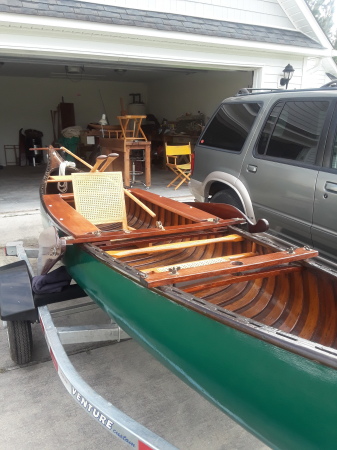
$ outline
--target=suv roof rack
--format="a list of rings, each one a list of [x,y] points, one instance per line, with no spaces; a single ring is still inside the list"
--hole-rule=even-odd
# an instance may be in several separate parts
[[[272,92],[285,93],[293,92],[314,91],[318,91],[321,89],[327,89],[325,88],[336,89],[337,87],[337,79],[334,79],[329,82],[318,88],[314,88],[294,89],[290,90],[275,88],[242,88],[234,95],[236,96],[240,96],[254,94],[264,94]]]
[[[323,88],[332,87],[330,88],[337,87],[337,79],[334,79],[322,86],[321,85],[321,89]]]
[[[284,91],[284,89],[274,88],[241,88],[237,93],[235,96],[245,95],[255,93],[262,93],[278,91]]]

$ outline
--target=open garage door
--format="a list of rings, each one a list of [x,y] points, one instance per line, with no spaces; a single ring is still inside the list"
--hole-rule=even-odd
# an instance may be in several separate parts
[[[252,70],[238,70],[234,67],[228,70],[212,70],[208,69],[128,64],[108,64],[101,62],[83,61],[74,63],[70,61],[45,59],[27,59],[7,56],[3,58],[0,70],[1,83],[3,87],[1,97],[5,120],[1,123],[0,146],[0,164],[13,163],[13,153],[5,158],[4,145],[19,145],[19,130],[38,130],[43,134],[42,141],[44,145],[49,145],[59,138],[60,128],[54,113],[61,102],[73,104],[75,120],[75,124],[85,129],[89,123],[97,123],[104,113],[110,125],[118,124],[117,117],[123,109],[130,114],[140,113],[150,115],[151,119],[150,123],[163,124],[174,124],[180,118],[189,115],[193,116],[202,115],[206,121],[223,98],[233,95],[242,87],[252,86],[253,78]],[[169,126],[174,132],[174,125]]]

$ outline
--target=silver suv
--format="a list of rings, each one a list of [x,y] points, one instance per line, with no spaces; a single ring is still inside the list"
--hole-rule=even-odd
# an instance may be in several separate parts
[[[237,207],[243,211],[253,220],[265,218],[269,221],[271,233],[300,245],[304,244],[318,249],[322,257],[337,263],[337,88],[330,84],[318,89],[291,91],[270,91],[262,93],[249,93],[245,88],[236,96],[223,101],[212,117],[196,145],[194,155],[194,166],[190,188],[197,201],[227,203]]]

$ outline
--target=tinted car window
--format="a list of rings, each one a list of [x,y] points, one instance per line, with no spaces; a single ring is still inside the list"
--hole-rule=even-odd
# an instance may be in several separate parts
[[[260,105],[257,103],[234,103],[230,104],[223,104],[220,108],[207,128],[199,144],[236,152],[240,152],[242,148],[260,109]]]
[[[267,156],[298,161],[307,164],[315,164],[319,140],[329,105],[329,101],[289,101],[283,104],[279,104],[274,107],[263,129],[257,148],[258,154],[264,154]]]

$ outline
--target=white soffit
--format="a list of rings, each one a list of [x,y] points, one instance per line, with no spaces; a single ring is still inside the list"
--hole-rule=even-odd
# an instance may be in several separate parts
[[[62,43],[67,40],[69,45],[71,38],[75,41],[85,40],[89,37],[96,39],[98,46],[101,40],[106,42],[119,39],[137,46],[148,45],[152,47],[158,47],[158,52],[164,58],[161,46],[168,48],[174,46],[183,47],[188,50],[191,46],[199,49],[212,47],[222,49],[239,49],[258,52],[262,51],[267,52],[308,56],[319,56],[328,57],[334,55],[331,48],[320,49],[290,46],[246,40],[224,38],[220,37],[168,31],[120,25],[114,25],[65,19],[16,14],[0,13],[0,49],[29,49],[44,52],[56,50],[57,44],[54,48],[50,49],[41,35],[58,41],[59,50],[62,51]],[[11,35],[14,39],[15,35],[20,36],[24,35],[25,39],[20,41],[20,45],[12,39],[13,48],[11,45]],[[41,34],[39,40],[34,39],[37,35],[38,30]],[[113,49],[110,54],[114,54]]]
[[[324,47],[328,48],[332,48],[332,44],[327,37],[316,20],[311,11],[305,0],[278,0],[284,11],[294,25],[296,29],[300,31],[309,37],[321,43]]]

